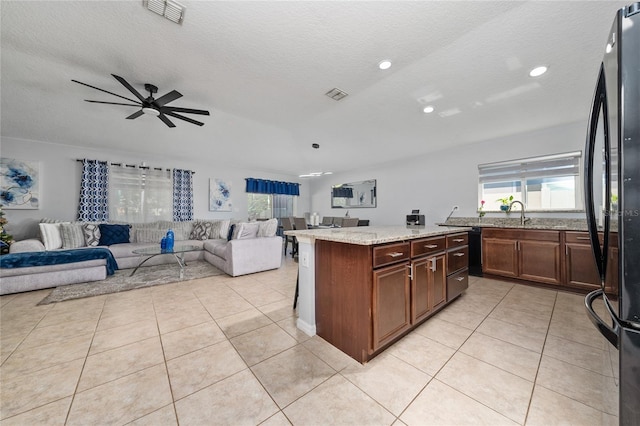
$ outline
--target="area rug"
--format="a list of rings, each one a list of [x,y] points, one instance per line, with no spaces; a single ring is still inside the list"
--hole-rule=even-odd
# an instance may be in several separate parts
[[[124,269],[116,271],[114,275],[108,276],[106,280],[66,285],[57,287],[37,305],[42,305],[75,299],[120,292],[157,285],[189,280],[224,274],[225,273],[204,260],[189,262],[185,268],[183,280],[179,276],[179,266],[175,263],[140,268],[134,275],[130,276],[133,269]]]

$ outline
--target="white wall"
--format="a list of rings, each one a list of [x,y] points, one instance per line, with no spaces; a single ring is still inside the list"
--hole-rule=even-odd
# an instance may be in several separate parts
[[[27,237],[32,237],[36,228],[34,224],[42,218],[50,218],[62,220],[76,220],[81,174],[81,163],[75,160],[84,158],[131,164],[139,164],[144,161],[148,167],[181,168],[195,171],[194,180],[194,217],[199,219],[212,218],[247,218],[247,199],[245,191],[245,178],[250,177],[296,182],[301,181],[297,177],[229,167],[221,160],[219,164],[180,160],[166,157],[160,155],[152,156],[112,151],[106,149],[94,150],[44,142],[2,137],[0,155],[3,157],[40,162],[40,208],[36,210],[19,210],[3,209],[9,222],[6,230],[18,240]],[[232,183],[232,194],[233,212],[210,212],[208,208],[209,178],[222,178]],[[298,209],[300,213],[310,210],[308,182],[302,182],[301,195],[298,201]]]
[[[331,186],[336,184],[369,179],[377,179],[377,208],[349,209],[349,216],[370,220],[372,225],[401,225],[405,223],[405,216],[415,209],[426,215],[426,224],[442,222],[450,212],[454,205],[460,206],[453,216],[476,216],[478,205],[478,164],[580,150],[584,149],[586,130],[586,123],[580,122],[457,147],[402,161],[310,180],[311,190],[311,210],[323,216],[341,216],[346,213],[344,209],[332,209],[330,199]],[[547,217],[583,217],[581,213],[546,213]],[[503,213],[489,213],[487,217],[494,216],[503,217]],[[544,213],[532,214],[527,216],[544,216]]]

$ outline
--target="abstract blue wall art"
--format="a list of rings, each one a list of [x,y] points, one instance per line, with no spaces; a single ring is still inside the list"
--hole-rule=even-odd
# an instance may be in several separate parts
[[[232,211],[231,190],[231,183],[221,179],[210,178],[209,197],[209,210],[212,211],[228,212]]]
[[[0,158],[0,203],[4,209],[39,209],[39,194],[40,190],[39,173],[39,162],[35,161],[26,161],[7,158]]]

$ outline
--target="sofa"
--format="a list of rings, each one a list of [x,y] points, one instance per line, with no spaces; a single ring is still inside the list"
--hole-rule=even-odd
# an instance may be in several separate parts
[[[18,241],[11,245],[9,256],[26,256],[35,252],[53,253],[59,250],[84,250],[96,247],[108,249],[117,263],[118,269],[135,268],[145,257],[132,252],[137,249],[156,246],[169,228],[175,232],[175,245],[194,245],[202,248],[202,250],[183,253],[185,261],[206,260],[232,277],[280,268],[282,260],[282,237],[276,235],[277,219],[261,222],[242,222],[226,220],[199,220],[184,222],[174,222],[162,221],[140,224],[88,223],[77,223],[50,221],[40,223],[41,238]],[[40,266],[4,267],[0,256],[0,295],[84,282],[104,280],[107,276],[107,260],[99,259]],[[171,253],[152,257],[143,265],[148,266],[177,262]],[[113,232],[119,233],[115,238],[104,235]]]

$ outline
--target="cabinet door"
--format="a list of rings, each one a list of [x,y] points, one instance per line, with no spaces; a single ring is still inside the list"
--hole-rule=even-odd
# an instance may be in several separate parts
[[[523,279],[551,284],[561,284],[561,267],[560,246],[560,242],[525,240],[518,241],[519,255],[519,277]]]
[[[447,302],[447,278],[446,263],[445,261],[446,257],[444,253],[440,255],[429,258],[429,264],[428,266],[430,274],[430,279],[429,288],[431,297],[430,302],[431,310],[436,309]]]
[[[409,328],[411,324],[410,305],[410,294],[409,263],[405,262],[397,265],[375,270],[373,274],[373,300],[372,306],[373,328],[373,350],[376,350]]]
[[[422,320],[431,312],[431,308],[429,298],[429,267],[431,263],[426,257],[412,262],[412,274],[413,278],[411,282],[411,315],[412,323],[414,324]]]
[[[567,285],[574,287],[586,289],[596,289],[600,287],[600,280],[595,261],[593,255],[591,246],[586,244],[565,243],[566,267],[566,275]]]
[[[517,239],[482,238],[483,273],[492,274],[510,277],[518,277],[518,267],[517,244]]]

